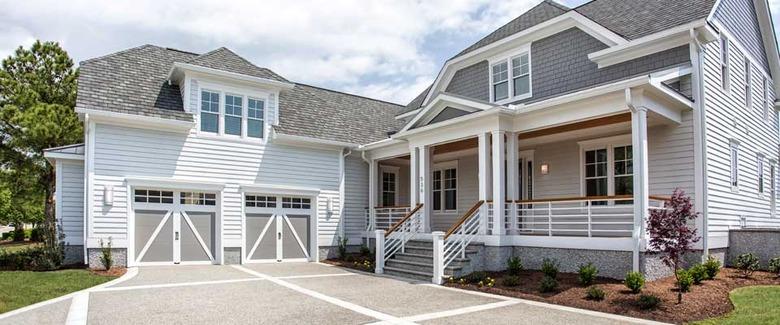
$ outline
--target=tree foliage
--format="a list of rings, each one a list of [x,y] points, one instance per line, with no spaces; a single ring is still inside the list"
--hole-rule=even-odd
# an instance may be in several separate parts
[[[693,224],[699,213],[695,212],[690,198],[681,189],[675,189],[666,209],[651,210],[648,220],[649,244],[650,253],[661,254],[660,258],[664,264],[672,269],[679,283],[679,271],[682,267],[684,255],[693,249],[693,244],[700,239],[697,235],[697,230]],[[682,290],[678,290],[678,304],[682,299]]]
[[[36,41],[29,49],[20,46],[12,55],[2,61],[0,73],[0,191],[6,191],[2,199],[10,203],[10,212],[1,218],[16,215],[14,222],[35,222],[40,220],[40,210],[45,216],[43,220],[44,235],[47,246],[56,246],[54,207],[55,170],[43,157],[43,149],[81,142],[83,138],[82,125],[74,111],[77,89],[78,72],[68,54],[57,43]]]

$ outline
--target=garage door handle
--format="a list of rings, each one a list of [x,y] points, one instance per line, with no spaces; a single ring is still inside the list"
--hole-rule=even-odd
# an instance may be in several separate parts
[[[278,233],[278,239],[281,240],[282,236],[282,234],[280,233]]]
[[[179,231],[175,232],[175,240],[179,240],[179,232],[177,232]]]

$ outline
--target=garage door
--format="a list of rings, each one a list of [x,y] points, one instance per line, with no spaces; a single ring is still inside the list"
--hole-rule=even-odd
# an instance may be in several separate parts
[[[309,261],[310,253],[312,238],[311,224],[313,211],[310,198],[303,197],[256,195],[245,195],[246,244],[247,252],[244,260],[250,262]]]
[[[217,219],[216,214],[216,193],[159,190],[149,189],[134,189],[133,205],[135,222],[134,227],[135,262],[140,265],[149,264],[202,264],[213,263],[215,259]]]

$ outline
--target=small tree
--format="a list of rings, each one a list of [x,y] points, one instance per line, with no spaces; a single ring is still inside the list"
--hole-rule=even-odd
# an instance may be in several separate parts
[[[697,235],[697,231],[692,223],[699,215],[693,208],[690,198],[681,189],[675,189],[666,209],[651,209],[648,221],[649,243],[650,253],[661,254],[661,259],[663,263],[672,269],[678,284],[679,284],[679,271],[683,266],[683,258],[686,253],[692,250],[692,245],[700,239]],[[681,303],[683,290],[678,286],[678,303]]]

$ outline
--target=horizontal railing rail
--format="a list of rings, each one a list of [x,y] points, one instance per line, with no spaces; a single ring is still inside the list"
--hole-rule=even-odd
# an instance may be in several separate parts
[[[473,205],[458,221],[451,226],[445,234],[443,239],[442,260],[439,270],[443,270],[457,257],[465,258],[466,249],[468,246],[479,233],[482,225],[481,207],[486,202],[481,200]]]
[[[411,208],[408,206],[395,206],[391,207],[374,207],[374,219],[372,220],[370,216],[370,210],[366,209],[366,231],[379,230],[388,230],[402,219],[410,212]]]
[[[382,263],[377,265],[383,267],[385,261],[398,252],[404,252],[406,244],[409,240],[413,239],[417,234],[422,232],[424,226],[421,209],[423,205],[419,203],[416,207],[389,229],[383,233],[381,230],[377,230],[377,248],[381,245],[381,249],[377,249],[377,263]]]

